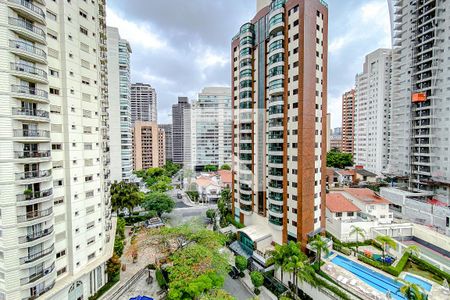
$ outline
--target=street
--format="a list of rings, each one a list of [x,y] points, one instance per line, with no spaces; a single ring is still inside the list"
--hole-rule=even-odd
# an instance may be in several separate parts
[[[252,295],[243,284],[239,279],[233,279],[229,276],[227,275],[225,279],[224,285],[223,289],[232,295],[238,300],[247,300],[252,298],[253,296]]]

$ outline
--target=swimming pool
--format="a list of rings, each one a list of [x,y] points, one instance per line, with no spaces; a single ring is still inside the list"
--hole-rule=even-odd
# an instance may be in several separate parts
[[[372,270],[358,263],[351,260],[340,255],[335,256],[331,261],[335,264],[345,269],[355,275],[364,282],[377,290],[385,295],[389,291],[391,294],[392,299],[399,300],[405,300],[406,298],[400,293],[400,288],[403,284],[380,273]],[[413,279],[419,280],[419,278],[415,278]]]
[[[432,286],[430,283],[412,275],[407,274],[404,278],[404,280],[415,284],[418,285],[428,292],[431,290]]]

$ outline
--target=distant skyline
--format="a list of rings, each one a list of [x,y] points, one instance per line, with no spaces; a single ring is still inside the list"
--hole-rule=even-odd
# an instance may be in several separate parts
[[[252,17],[256,10],[256,0],[192,0],[187,3],[183,0],[173,0],[169,1],[157,0],[150,1],[134,0],[122,1],[108,0],[107,16],[108,26],[118,27],[121,36],[129,41],[133,50],[132,57],[132,82],[146,82],[155,87],[158,94],[158,117],[160,123],[169,123],[172,104],[177,103],[177,96],[186,96],[194,100],[204,86],[231,86],[230,70],[231,39],[238,32],[240,25]],[[365,55],[378,48],[390,47],[391,39],[387,0],[328,0],[329,10],[329,37],[328,110],[331,114],[331,128],[341,126],[341,94],[354,86],[355,75],[361,72]]]

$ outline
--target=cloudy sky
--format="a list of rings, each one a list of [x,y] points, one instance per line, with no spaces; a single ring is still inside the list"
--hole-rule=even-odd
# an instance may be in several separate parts
[[[131,43],[132,51],[132,81],[149,83],[156,88],[158,96],[158,123],[170,122],[171,105],[177,101],[177,96],[187,96],[191,99],[195,99],[197,93],[205,86],[230,86],[230,40],[238,31],[240,25],[252,18],[256,9],[256,0],[118,0],[109,0],[107,14],[108,25],[119,28],[121,36]],[[363,56],[379,47],[390,47],[390,32],[387,0],[327,0],[329,7],[329,88],[328,95],[329,111],[332,115],[332,127],[340,126],[341,118],[341,94],[353,86],[355,75],[362,70]]]

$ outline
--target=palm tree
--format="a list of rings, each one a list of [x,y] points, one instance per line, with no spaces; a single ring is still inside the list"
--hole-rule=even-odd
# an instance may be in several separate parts
[[[391,237],[383,235],[380,235],[375,238],[375,239],[382,244],[382,249],[383,263],[385,259],[385,254],[387,246],[391,247],[391,248],[395,249],[397,248],[397,244]]]
[[[295,243],[291,241],[287,244],[288,250],[290,255],[285,265],[285,270],[293,274],[293,285],[295,289],[293,294],[297,295],[298,289],[298,283],[305,281],[309,283],[314,286],[316,285],[314,279],[315,273],[309,262],[308,257],[301,251],[301,247],[300,243]]]
[[[351,230],[349,234],[351,236],[356,234],[356,252],[359,253],[359,249],[358,242],[359,242],[358,238],[360,235],[362,239],[365,239],[365,230],[359,227],[352,225],[351,228]]]
[[[278,270],[279,269],[281,273],[281,280],[283,283],[283,275],[286,263],[287,263],[289,256],[287,243],[282,245],[276,244],[274,249],[271,253],[269,259],[267,260],[267,264],[269,265],[273,264],[275,265],[275,269]]]
[[[321,265],[321,257],[322,253],[325,253],[325,255],[328,255],[330,251],[328,247],[328,245],[326,241],[322,239],[320,235],[317,235],[315,239],[310,243],[311,248],[315,250],[317,255],[316,258],[319,264],[319,269]]]
[[[421,287],[416,284],[408,282],[400,279],[400,280],[403,284],[404,285],[400,288],[400,292],[405,296],[407,300],[425,300],[426,298]]]
[[[420,254],[421,250],[417,245],[410,245],[406,247],[403,251],[403,253],[408,253],[412,255],[417,256]]]

